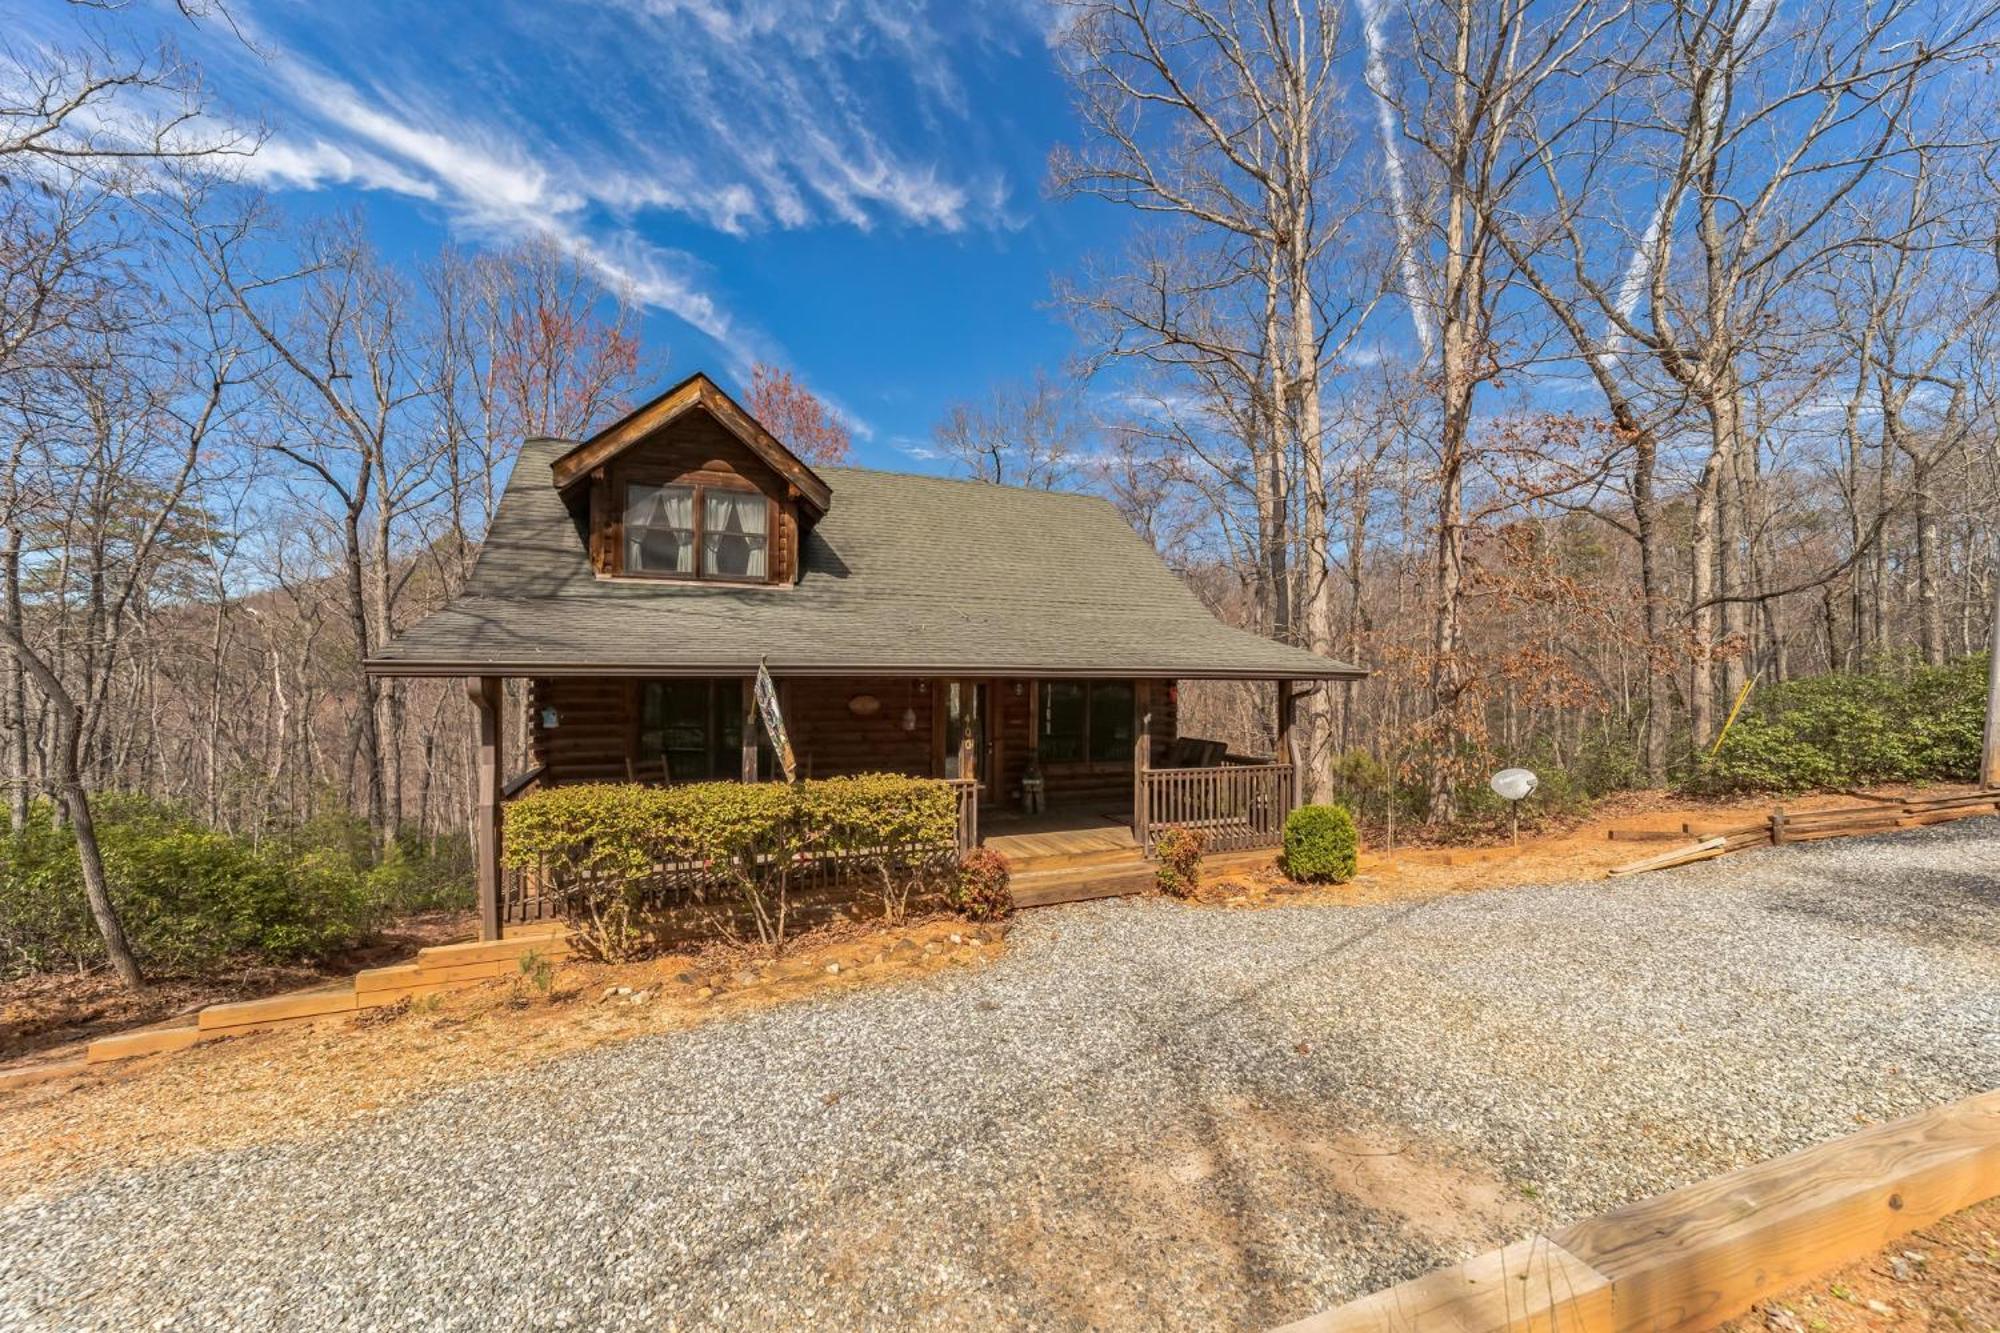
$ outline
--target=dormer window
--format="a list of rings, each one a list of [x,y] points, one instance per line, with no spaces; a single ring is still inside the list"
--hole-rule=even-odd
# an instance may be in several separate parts
[[[717,484],[658,484],[631,482],[624,487],[622,571],[626,574],[763,583],[767,580],[771,501],[760,490]]]
[[[708,488],[703,491],[701,549],[703,572],[708,577],[765,581],[767,568],[768,501],[760,492]]]
[[[691,577],[695,576],[695,510],[696,488],[692,486],[631,484],[626,487],[624,572]]]

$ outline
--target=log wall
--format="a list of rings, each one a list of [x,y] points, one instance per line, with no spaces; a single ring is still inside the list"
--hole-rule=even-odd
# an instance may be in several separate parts
[[[937,739],[942,729],[943,691],[935,680],[923,689],[907,678],[801,678],[779,681],[783,712],[802,774],[816,778],[878,771],[938,777]],[[563,678],[533,681],[530,689],[532,757],[548,784],[655,779],[634,771],[639,680],[628,678]],[[989,800],[1016,805],[1031,753],[1033,691],[1025,687],[1017,696],[1012,679],[987,682],[999,770]],[[1043,766],[1050,803],[1092,802],[1129,806],[1133,785],[1132,763],[1127,759],[1097,763],[1079,762]],[[1175,701],[1165,683],[1154,683],[1153,763],[1163,763],[1178,733]],[[872,696],[880,706],[871,716],[856,715],[850,702],[858,696]],[[913,707],[919,721],[914,731],[903,730],[903,713]],[[559,721],[555,728],[543,727],[542,713],[555,708]]]

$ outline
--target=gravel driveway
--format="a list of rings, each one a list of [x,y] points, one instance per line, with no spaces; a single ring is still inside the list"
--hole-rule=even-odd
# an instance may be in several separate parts
[[[809,1002],[559,1059],[363,1119],[313,1143],[225,1152],[112,1176],[0,1209],[0,1327],[476,1328],[1079,1327],[1257,1328],[1574,1217],[2000,1083],[2000,819],[1885,836],[1776,850],[1634,879],[1463,895],[1398,906],[1227,911],[1132,900],[1031,913],[999,962],[976,970]]]

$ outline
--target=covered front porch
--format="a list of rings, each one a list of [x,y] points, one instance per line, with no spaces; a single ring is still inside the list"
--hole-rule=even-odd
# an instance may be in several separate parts
[[[1278,681],[1277,756],[1238,755],[1217,741],[1180,734],[1177,680],[1129,677],[912,677],[796,675],[776,678],[783,720],[801,778],[887,771],[951,781],[959,789],[959,848],[990,847],[1025,873],[1097,866],[1135,870],[1144,865],[1161,830],[1176,825],[1200,828],[1217,853],[1276,847],[1300,789],[1289,742],[1299,689],[1291,681]],[[488,936],[547,915],[547,904],[499,867],[499,846],[507,802],[540,786],[595,781],[664,782],[778,780],[783,772],[756,715],[752,676],[583,676],[527,678],[528,754],[515,761],[503,752],[503,679],[476,677],[469,691],[480,722],[479,878],[482,928]]]

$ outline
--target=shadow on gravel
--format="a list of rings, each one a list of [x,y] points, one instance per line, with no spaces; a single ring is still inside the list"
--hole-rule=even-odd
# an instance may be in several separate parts
[[[1897,866],[1894,844],[1881,844],[1871,850],[1884,854],[1878,866],[1862,866],[1874,887],[1857,893],[1857,867],[1851,860],[1800,868],[1793,884],[1777,893],[1769,905],[1772,910],[1850,928],[1892,932],[1914,942],[1931,945],[1968,944],[1990,945],[2000,934],[2000,868],[1993,873]]]

